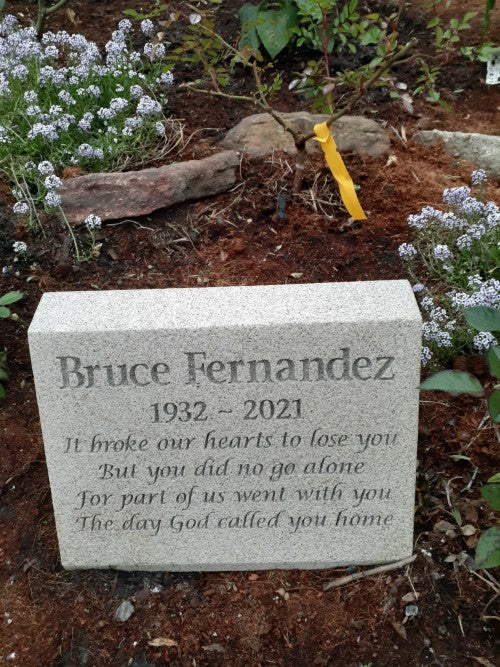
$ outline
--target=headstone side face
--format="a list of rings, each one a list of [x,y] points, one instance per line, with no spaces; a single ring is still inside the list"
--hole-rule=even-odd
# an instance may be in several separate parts
[[[109,567],[133,570],[231,570],[279,568],[313,568],[395,561],[412,551],[421,318],[407,281],[286,286],[50,294],[44,296],[28,333],[62,562],[67,569]]]

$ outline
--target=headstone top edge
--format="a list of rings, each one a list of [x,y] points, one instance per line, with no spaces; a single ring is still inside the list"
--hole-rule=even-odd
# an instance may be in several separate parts
[[[410,283],[406,280],[373,281],[220,287],[48,292],[43,294],[28,331],[29,336],[40,333],[73,333],[84,332],[207,328],[228,328],[232,326],[268,326],[288,324],[363,323],[390,321],[421,322],[421,316]]]

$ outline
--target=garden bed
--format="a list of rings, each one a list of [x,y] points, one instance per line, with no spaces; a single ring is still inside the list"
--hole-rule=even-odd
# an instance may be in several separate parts
[[[493,665],[497,611],[489,604],[495,593],[486,573],[470,568],[479,532],[493,523],[492,513],[479,494],[479,486],[498,470],[498,445],[483,402],[469,397],[426,393],[421,404],[415,530],[415,562],[410,566],[325,592],[322,586],[347,570],[194,573],[65,572],[60,566],[54,520],[25,331],[42,294],[47,291],[219,286],[406,278],[406,270],[398,255],[398,245],[412,240],[406,217],[427,205],[440,206],[442,189],[468,183],[472,166],[449,158],[441,147],[422,147],[412,141],[413,132],[423,127],[493,133],[498,122],[499,90],[482,85],[483,67],[460,64],[445,71],[440,83],[450,111],[418,99],[412,116],[398,103],[377,94],[368,97],[356,111],[381,122],[391,137],[391,155],[376,159],[343,155],[369,220],[360,223],[349,221],[321,155],[308,162],[303,193],[287,197],[285,218],[277,215],[277,196],[292,176],[293,158],[279,152],[263,160],[242,160],[239,182],[232,191],[205,200],[157,212],[148,217],[105,224],[99,232],[100,253],[95,262],[76,264],[63,227],[48,219],[45,238],[29,236],[9,212],[13,200],[6,184],[0,186],[0,266],[12,267],[1,275],[1,294],[13,289],[25,292],[25,298],[13,307],[20,320],[1,322],[0,349],[8,348],[10,376],[0,413],[0,602],[0,663],[17,665],[108,665],[144,667],[155,665],[400,665]],[[228,129],[255,109],[223,100],[206,102],[173,88],[169,98],[171,113],[185,123],[185,136],[197,133],[182,153],[182,159],[205,157]],[[52,18],[50,29],[65,28],[104,43],[131,0],[100,2],[72,2],[73,15],[62,12]],[[487,378],[482,357],[457,358],[454,366]],[[294,111],[307,106],[284,87],[276,105],[282,111]],[[123,624],[113,619],[116,608],[125,598],[132,600],[136,612]],[[238,2],[224,2],[221,21],[226,30],[234,29]],[[26,241],[33,262],[14,262],[13,240]],[[465,536],[453,519],[452,506],[475,531]],[[490,181],[485,194],[498,202],[499,188]],[[9,11],[28,13],[25,2],[11,2]],[[242,90],[250,83],[243,77]]]

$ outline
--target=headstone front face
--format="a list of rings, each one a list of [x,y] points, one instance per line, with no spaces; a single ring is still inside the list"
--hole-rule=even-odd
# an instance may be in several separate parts
[[[223,570],[281,568],[314,568],[393,561],[412,554],[421,318],[411,288],[405,280],[377,282],[222,288],[56,293],[44,294],[28,333],[62,561],[65,568],[115,568],[135,570]]]

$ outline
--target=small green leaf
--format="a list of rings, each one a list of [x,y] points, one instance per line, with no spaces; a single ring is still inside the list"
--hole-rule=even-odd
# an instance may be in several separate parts
[[[500,390],[494,389],[491,393],[488,399],[488,408],[491,418],[494,423],[500,423]]]
[[[482,487],[481,486],[480,492],[485,501],[491,506],[494,511],[500,511],[500,481],[494,483],[489,483]]]
[[[10,317],[10,310],[4,306],[0,306],[0,318],[6,318]]]
[[[439,24],[440,19],[438,18],[440,17],[434,17],[428,22],[427,27],[428,28],[432,28]]]
[[[245,48],[254,51],[258,50],[260,44],[260,40],[258,36],[256,28],[257,22],[258,7],[246,2],[239,10],[239,15],[241,26],[241,33],[239,43],[239,49],[241,53]]]
[[[20,292],[12,291],[4,295],[5,296],[0,297],[0,305],[5,306],[5,305],[9,305],[18,301],[23,298],[24,294]]]
[[[467,308],[462,311],[469,325],[480,331],[485,331],[489,332],[500,331],[500,309],[484,306],[474,306],[476,307]]]
[[[477,14],[478,13],[473,11],[471,12],[467,12],[464,16],[462,20],[464,21],[462,22],[467,22],[471,19],[475,17]]]
[[[4,8],[5,3],[4,0],[0,0],[0,13]]]
[[[420,390],[434,390],[445,391],[453,395],[464,393],[477,397],[483,396],[483,388],[480,382],[474,377],[468,373],[460,371],[446,370],[437,373],[426,380],[420,386]]]
[[[456,507],[453,507],[452,510],[452,514],[458,526],[461,527],[462,525],[462,519],[461,515],[459,511]]]
[[[7,369],[0,367],[0,381],[3,381],[8,380],[9,376],[7,370]]]
[[[5,390],[2,384],[0,384],[0,399],[5,397]]]
[[[488,360],[489,368],[491,375],[496,378],[500,379],[500,346],[491,346],[488,352]]]
[[[257,33],[262,43],[273,60],[288,44],[293,34],[294,29],[297,25],[297,11],[294,5],[284,5],[280,9],[263,11],[259,9],[257,17]]]
[[[132,9],[127,9],[122,12],[125,16],[129,16],[137,20],[141,20],[145,18],[145,16]]]
[[[476,566],[479,568],[489,568],[498,567],[500,564],[500,527],[495,526],[482,533],[477,546],[475,558]]]

